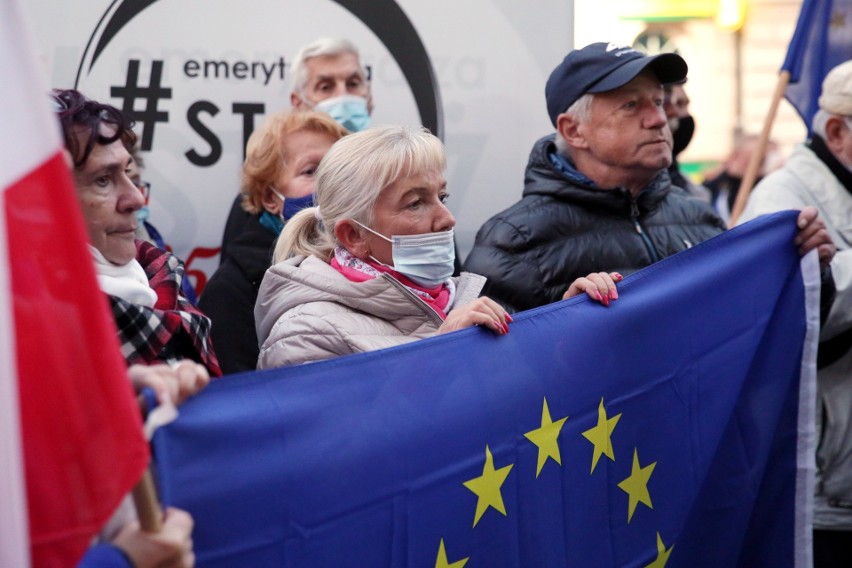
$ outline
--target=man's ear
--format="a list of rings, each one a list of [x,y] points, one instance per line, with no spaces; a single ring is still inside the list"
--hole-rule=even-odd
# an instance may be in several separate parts
[[[830,116],[825,124],[825,142],[831,152],[836,155],[841,153],[843,150],[843,130],[847,127],[843,118],[836,116]]]
[[[571,148],[588,148],[588,143],[585,138],[581,125],[573,116],[566,113],[563,113],[557,116],[557,131]]]
[[[300,95],[296,91],[292,91],[290,95],[290,99],[291,105],[293,109],[300,110],[309,110],[309,108]]]
[[[261,202],[264,208],[270,213],[277,216],[281,213],[283,206],[281,199],[277,196],[267,187],[263,192]]]
[[[370,250],[367,241],[367,232],[350,219],[343,219],[336,223],[334,229],[334,233],[337,239],[345,249],[358,258],[365,261],[370,256]]]

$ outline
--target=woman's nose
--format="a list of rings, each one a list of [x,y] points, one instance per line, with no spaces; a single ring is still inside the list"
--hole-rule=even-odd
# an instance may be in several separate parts
[[[119,182],[120,188],[120,196],[118,202],[119,209],[123,212],[134,212],[142,208],[145,204],[144,196],[137,186],[128,176],[124,175]]]
[[[433,223],[433,232],[441,232],[450,230],[455,226],[456,222],[455,218],[446,206],[442,203],[440,206],[441,211],[439,213],[436,217],[435,223]]]

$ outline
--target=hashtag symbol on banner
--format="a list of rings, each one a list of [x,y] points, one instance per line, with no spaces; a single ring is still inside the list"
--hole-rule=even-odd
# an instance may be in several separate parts
[[[141,141],[141,150],[150,151],[153,145],[154,129],[157,122],[167,123],[169,115],[167,111],[158,110],[159,99],[170,99],[172,90],[161,86],[163,62],[159,60],[152,61],[150,80],[147,87],[139,86],[139,73],[140,61],[134,59],[128,61],[128,70],[125,86],[111,86],[111,97],[123,99],[122,110],[138,123],[142,123],[143,127]],[[138,99],[142,99],[145,103],[144,110],[135,110],[135,104]]]

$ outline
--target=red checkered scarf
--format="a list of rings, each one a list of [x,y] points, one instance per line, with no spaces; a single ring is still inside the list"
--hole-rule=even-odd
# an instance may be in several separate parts
[[[153,308],[131,303],[121,298],[108,295],[118,330],[122,353],[129,365],[134,363],[149,364],[191,359],[204,365],[212,377],[222,375],[210,338],[211,320],[180,294],[181,281],[184,275],[184,265],[177,257],[144,241],[136,240],[137,260],[143,268],[151,286],[158,296]]]

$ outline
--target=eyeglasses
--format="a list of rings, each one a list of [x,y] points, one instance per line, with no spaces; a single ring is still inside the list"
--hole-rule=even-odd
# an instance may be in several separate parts
[[[52,109],[55,113],[60,114],[66,111],[70,108],[67,102],[55,93],[52,92],[48,94],[51,103]]]
[[[148,204],[150,198],[150,194],[151,186],[150,182],[144,181],[133,182],[142,194],[146,205]]]
[[[85,103],[93,103],[81,95],[76,99],[66,92],[66,97],[61,96],[61,94],[56,92],[49,92],[48,95],[52,109],[56,114],[61,116],[67,113],[76,113],[85,108]],[[100,120],[106,119],[109,122],[116,123],[116,112],[120,115],[120,111],[107,105],[96,105],[101,108],[97,113]]]

